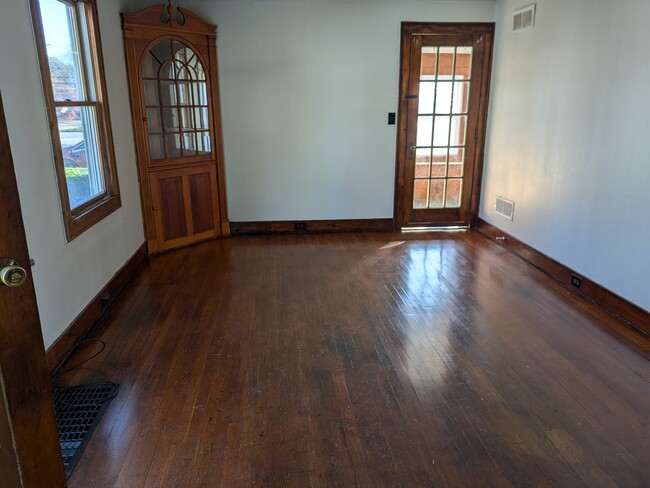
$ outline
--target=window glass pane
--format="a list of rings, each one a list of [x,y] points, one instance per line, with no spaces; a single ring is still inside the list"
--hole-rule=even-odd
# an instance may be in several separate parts
[[[468,111],[469,94],[470,82],[454,82],[454,90],[453,113],[467,113]]]
[[[97,121],[95,107],[60,107],[56,109],[57,120],[65,170],[65,174],[70,206],[71,210],[79,206],[105,191],[104,179],[102,167],[101,154],[98,145]]]
[[[452,122],[451,139],[450,141],[451,145],[457,146],[461,146],[465,144],[467,123],[467,116],[462,115],[460,116],[452,116]]]
[[[462,188],[461,187],[462,180],[458,179],[449,179],[447,182],[447,188],[445,206],[447,208],[456,208],[460,207],[461,193]]]
[[[463,164],[461,163],[459,164],[449,164],[449,176],[452,177],[462,177],[463,175]]]
[[[426,179],[415,179],[414,184],[413,209],[423,208],[427,208],[427,200],[429,188],[429,184],[430,180]]]
[[[415,178],[425,178],[429,177],[429,170],[431,159],[431,148],[417,148],[415,158]]]
[[[416,145],[419,146],[430,146],[431,144],[433,117],[429,116],[419,116],[417,122]]]
[[[449,114],[451,110],[452,106],[452,82],[438,82],[436,89],[435,114]]]
[[[455,48],[450,46],[448,47],[439,47],[438,74],[438,79],[451,79],[453,72],[453,68],[455,59]]]
[[[460,163],[464,162],[464,157],[465,151],[463,147],[453,147],[449,149],[449,159],[450,163]]]
[[[418,107],[418,114],[429,114],[433,113],[434,98],[436,85],[435,82],[420,82],[419,86]]]
[[[449,143],[450,116],[437,116],[435,119],[435,127],[433,139],[433,146],[447,146]]]
[[[430,189],[429,203],[428,208],[443,208],[443,197],[445,189],[445,179],[434,179],[436,180],[431,180]]]
[[[448,167],[444,164],[434,164],[432,167],[432,172],[431,176],[437,178],[444,178],[446,175],[446,169]]]
[[[437,55],[438,50],[437,47],[430,47],[426,46],[422,47],[421,56],[421,65],[420,80],[434,80],[436,75],[436,71]]]
[[[457,49],[455,71],[455,79],[469,79],[471,70],[472,55],[473,47],[458,47]]]
[[[84,87],[84,79],[82,75],[83,65],[83,58],[80,41],[77,34],[77,19],[74,8],[56,0],[41,0],[39,3],[41,15],[43,22],[43,28],[52,85],[55,101],[73,101],[86,100],[86,91]],[[79,9],[79,13],[83,13],[83,9]]]

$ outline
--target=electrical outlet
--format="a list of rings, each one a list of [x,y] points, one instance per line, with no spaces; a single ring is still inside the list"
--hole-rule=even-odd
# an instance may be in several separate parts
[[[306,223],[304,222],[295,222],[294,225],[294,230],[306,230]]]
[[[575,275],[572,275],[571,278],[571,283],[574,287],[579,288],[580,288],[582,283],[582,279],[579,277]]]

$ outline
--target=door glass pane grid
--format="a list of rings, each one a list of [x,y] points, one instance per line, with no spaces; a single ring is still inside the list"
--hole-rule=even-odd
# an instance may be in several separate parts
[[[421,58],[416,139],[413,203],[413,209],[459,208],[461,203],[467,123],[468,104],[471,75],[471,62],[473,51],[472,46],[446,46],[436,47],[426,46],[421,48]]]
[[[147,117],[150,155],[152,159],[177,158],[211,153],[209,128],[208,103],[205,72],[202,64],[195,53],[181,42],[173,40],[165,40],[153,47],[145,59],[142,70],[144,95]]]

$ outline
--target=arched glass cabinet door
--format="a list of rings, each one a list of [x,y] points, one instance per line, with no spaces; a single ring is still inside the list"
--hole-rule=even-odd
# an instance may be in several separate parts
[[[204,66],[199,57],[191,48],[179,40],[166,39],[153,46],[145,56],[142,66],[142,78],[148,137],[149,153],[152,162],[172,159],[178,162],[178,158],[193,158],[212,154],[212,143],[210,133],[210,124],[208,90],[209,83]]]

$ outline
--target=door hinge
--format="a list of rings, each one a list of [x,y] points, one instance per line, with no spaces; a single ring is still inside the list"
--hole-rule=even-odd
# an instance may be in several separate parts
[[[417,99],[418,97],[418,95],[406,95],[405,98],[408,99]]]

